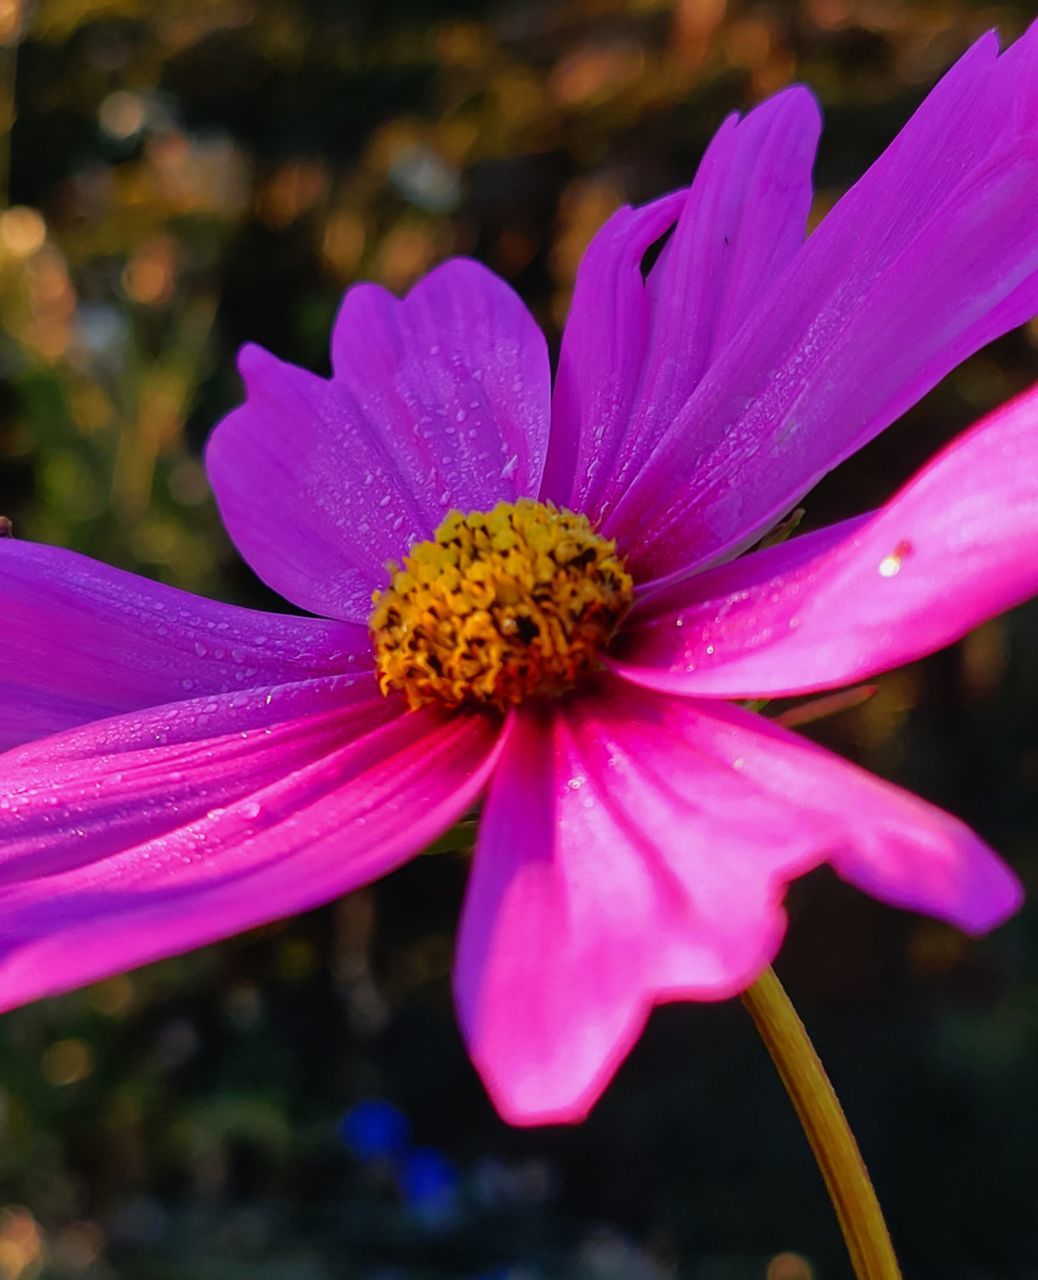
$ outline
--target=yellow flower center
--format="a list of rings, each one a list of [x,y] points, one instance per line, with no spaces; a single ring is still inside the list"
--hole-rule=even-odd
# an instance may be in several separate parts
[[[503,710],[530,697],[559,696],[595,668],[599,651],[609,641],[632,599],[633,584],[613,543],[595,533],[584,516],[527,499],[499,504],[490,512],[449,513],[431,540],[414,544],[402,567],[390,564],[391,586],[373,594],[374,610],[370,620],[381,690],[401,692],[413,709],[431,702],[491,706]]]

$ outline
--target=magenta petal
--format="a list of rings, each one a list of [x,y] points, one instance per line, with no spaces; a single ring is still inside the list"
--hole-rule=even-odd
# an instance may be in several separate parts
[[[546,494],[598,518],[618,499],[713,360],[749,316],[761,294],[802,245],[811,196],[811,168],[820,125],[817,106],[808,91],[795,87],[762,104],[741,121],[730,116],[709,146],[690,189],[638,210],[623,209],[596,235],[581,266],[563,346],[553,413],[552,447],[546,477]],[[645,282],[640,267],[647,247],[675,222],[673,233]]]
[[[825,218],[778,280],[762,296],[754,315],[710,368],[650,459],[604,524],[605,532],[632,547],[631,564],[644,580],[731,555],[780,518],[819,478],[883,429],[969,354],[1038,311],[1038,177],[1037,25],[1000,59],[993,36],[981,40],[940,83],[884,155]]]
[[[808,692],[858,680],[925,655],[955,640],[982,621],[1038,592],[1038,391],[1037,387],[994,413],[946,449],[878,513],[750,555],[658,591],[639,608],[615,648],[614,669],[640,684],[687,694],[727,697],[770,696]]]
[[[715,999],[733,995],[752,982],[778,949],[785,923],[780,901],[787,880],[828,858],[843,877],[887,901],[949,919],[974,932],[989,928],[1018,906],[1021,891],[1011,872],[960,822],[757,716],[729,705],[664,697],[605,678],[597,689],[543,714],[525,709],[515,717],[488,797],[462,922],[454,980],[459,1016],[476,1064],[500,1112],[514,1124],[576,1121],[586,1114],[637,1037],[654,1002],[678,999]]]
[[[0,750],[95,719],[138,708],[197,696],[305,679],[370,666],[367,631],[349,624],[258,612],[220,604],[126,573],[66,550],[14,539],[0,539]]]
[[[474,1059],[500,1112],[513,1123],[575,1122],[585,1115],[638,1035],[654,1002],[675,999],[721,999],[744,989],[773,957],[784,930],[781,896],[787,879],[820,860],[826,835],[810,815],[790,818],[785,797],[753,785],[725,741],[701,741],[702,724],[717,738],[711,722],[693,705],[604,682],[598,692],[563,703],[555,715],[525,709],[516,717],[486,803],[460,934],[455,983],[459,1015]]]
[[[93,724],[0,756],[0,1006],[7,1009],[319,904],[390,870],[424,845],[472,804],[492,768],[497,728],[485,718],[404,712],[379,695],[370,676],[325,679],[180,704]]]
[[[894,905],[946,920],[975,935],[995,927],[1019,908],[1023,894],[1015,875],[982,840],[961,822],[915,796],[877,778],[758,715],[725,703],[697,702],[702,719],[697,728],[698,749],[719,753],[744,775],[748,788],[785,801],[784,827],[796,829],[824,855],[841,877],[873,896]]]
[[[428,538],[450,508],[471,511],[538,492],[547,447],[550,376],[545,341],[520,300],[507,285],[477,263],[455,259],[434,270],[402,300],[373,285],[361,285],[346,294],[333,337],[334,378],[329,382],[279,361],[257,348],[244,349],[240,362],[249,396],[215,429],[206,455],[210,477],[229,533],[258,575],[292,602],[317,613],[362,622],[370,615],[372,589],[385,584],[387,561],[401,560],[415,539]]]

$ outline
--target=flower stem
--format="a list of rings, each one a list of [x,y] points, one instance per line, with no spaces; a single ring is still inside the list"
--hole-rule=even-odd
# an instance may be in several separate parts
[[[741,997],[769,1052],[793,1104],[826,1185],[858,1280],[900,1280],[901,1274],[880,1206],[859,1150],[832,1085],[802,1023],[775,972],[769,967]]]

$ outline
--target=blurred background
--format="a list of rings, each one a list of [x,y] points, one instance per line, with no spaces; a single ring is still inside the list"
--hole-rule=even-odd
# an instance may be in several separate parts
[[[557,343],[581,249],[613,208],[685,184],[719,121],[797,78],[816,89],[828,117],[817,172],[819,214],[878,153],[945,67],[986,27],[1019,34],[1034,4],[875,0],[512,0],[0,0],[0,509],[21,536],[65,545],[182,587],[245,604],[282,609],[238,562],[216,518],[199,457],[209,429],[240,395],[233,354],[246,339],[324,372],[328,328],[343,288],[361,277],[401,290],[446,254],[474,254],[514,283]],[[46,1276],[138,1280],[493,1278],[497,1280],[835,1280],[850,1274],[822,1186],[770,1063],[739,1003],[663,1008],[587,1125],[572,1129],[513,1131],[496,1119],[467,1061],[453,1019],[447,975],[467,863],[462,850],[421,859],[383,883],[326,909],[0,1018],[0,1280]],[[778,966],[839,1087],[885,1203],[908,1277],[965,1280],[1038,1278],[1038,937],[1034,908],[984,942],[878,906],[818,872],[792,890],[790,935]],[[830,746],[962,815],[1035,883],[1038,870],[1038,607],[986,625],[956,648],[883,679],[873,700],[808,730]],[[941,443],[1036,376],[1037,326],[983,351],[807,501],[810,525],[879,503]]]

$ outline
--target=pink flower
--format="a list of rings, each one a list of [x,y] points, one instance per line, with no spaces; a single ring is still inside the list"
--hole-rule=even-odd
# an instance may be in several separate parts
[[[332,338],[334,377],[328,382],[249,347],[240,360],[248,399],[217,428],[207,453],[210,476],[231,536],[260,577],[314,617],[264,615],[199,599],[51,547],[1,542],[0,777],[0,1003],[8,1008],[323,902],[398,867],[488,792],[458,945],[455,996],[470,1050],[502,1114],[519,1123],[583,1117],[660,1000],[728,998],[752,982],[780,946],[786,882],[823,861],[876,897],[982,932],[1018,907],[1019,884],[992,852],[958,821],[726,700],[825,690],[922,656],[1038,590],[1038,388],[1002,409],[946,450],[879,512],[739,558],[828,471],[883,429],[969,354],[1038,310],[1038,26],[1000,56],[989,34],[950,71],[886,152],[804,242],[818,114],[810,94],[794,87],[719,130],[690,189],[612,216],[588,249],[577,283],[552,399],[545,341],[511,289],[473,261],[450,261],[399,300],[368,284],[347,293]],[[566,632],[567,673],[554,666],[543,679],[578,686],[560,696],[474,705],[473,652],[502,656],[510,680],[529,682],[535,635],[587,621],[601,621],[599,663]],[[368,624],[374,592],[389,588],[386,566],[432,535],[450,509],[484,513],[526,497],[586,515],[593,526],[531,503],[504,512],[465,562],[448,536],[382,597],[377,621],[379,691]],[[499,590],[507,560],[512,587],[550,569],[543,592],[476,608],[478,592]],[[637,585],[633,604],[610,639],[626,582],[607,538]],[[646,277],[646,251],[671,232]],[[471,652],[450,630],[473,624]]]

